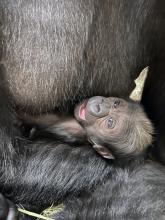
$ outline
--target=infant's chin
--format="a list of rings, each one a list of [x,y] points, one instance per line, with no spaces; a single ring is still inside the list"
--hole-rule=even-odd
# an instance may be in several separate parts
[[[87,99],[81,102],[81,103],[77,105],[74,111],[74,115],[76,119],[80,122],[85,122],[86,120],[86,107],[88,100]]]

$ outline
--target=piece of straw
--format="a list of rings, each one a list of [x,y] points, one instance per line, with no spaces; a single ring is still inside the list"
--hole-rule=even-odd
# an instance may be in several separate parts
[[[52,219],[39,214],[25,210],[25,209],[18,208],[18,211],[22,213],[30,216],[35,217],[39,219],[48,220],[54,220]]]

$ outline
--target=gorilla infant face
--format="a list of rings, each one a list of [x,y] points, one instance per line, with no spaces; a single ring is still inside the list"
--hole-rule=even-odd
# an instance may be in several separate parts
[[[152,142],[152,138],[153,128],[151,123],[144,112],[142,106],[134,102],[128,102],[120,98],[110,97],[108,98],[97,96],[84,101],[77,106],[75,110],[75,116],[79,123],[83,126],[86,131],[89,141],[93,143],[95,148],[100,154],[106,158],[111,158],[113,154],[119,157],[128,156],[133,155],[133,156],[143,152]]]

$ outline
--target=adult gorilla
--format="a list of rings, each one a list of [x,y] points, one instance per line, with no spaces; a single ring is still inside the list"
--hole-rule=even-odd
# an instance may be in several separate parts
[[[26,112],[31,115],[49,111],[57,110],[66,112],[72,110],[74,105],[85,97],[94,95],[127,97],[134,86],[133,81],[142,68],[149,65],[152,71],[161,74],[160,79],[151,79],[151,84],[154,80],[157,92],[152,108],[156,115],[157,108],[157,95],[159,95],[159,105],[165,101],[161,94],[164,84],[162,71],[165,47],[164,39],[165,35],[164,29],[165,25],[164,12],[165,4],[164,0],[144,0],[130,1],[106,0],[102,1],[96,0],[43,0],[39,1],[9,0],[0,0],[1,39],[0,44],[1,63],[4,67],[0,74],[4,78],[1,82],[1,112],[0,116],[1,142],[0,153],[1,168],[0,187],[2,192],[14,201],[35,207],[36,201],[40,201],[36,207],[43,207],[54,201],[61,201],[69,194],[79,193],[85,190],[87,191],[104,179],[102,175],[102,169],[97,173],[97,177],[89,181],[91,174],[87,172],[89,164],[84,165],[84,160],[74,161],[67,155],[74,150],[63,145],[54,148],[37,144],[31,148],[17,139],[19,131],[15,127],[15,118],[8,109],[9,102],[5,99],[10,99],[10,106],[18,112]],[[74,175],[63,170],[65,161],[73,166],[78,163]],[[98,167],[91,161],[94,174]],[[89,151],[78,147],[82,155]],[[63,155],[63,166],[57,155]],[[101,161],[98,166],[108,166],[105,162]],[[146,91],[146,99],[150,100]],[[95,161],[95,154],[91,153]],[[68,180],[71,185],[67,186]]]
[[[106,96],[128,96],[134,85],[133,81],[143,68],[153,62],[153,51],[159,52],[159,49],[163,49],[158,37],[164,30],[162,7],[159,1],[154,0],[148,1],[141,0],[135,1],[119,1],[107,0],[103,1],[89,0],[83,1],[71,0],[67,1],[63,0],[36,1],[8,0],[0,0],[1,18],[1,59],[6,71],[6,79],[11,96],[16,107],[23,111],[30,113],[37,113],[54,109],[56,107],[65,111],[76,102],[87,96],[101,95]]]

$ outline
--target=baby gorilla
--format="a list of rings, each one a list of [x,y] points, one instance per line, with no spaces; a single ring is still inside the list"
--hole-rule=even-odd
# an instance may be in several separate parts
[[[30,138],[32,139],[46,137],[52,138],[58,140],[58,139],[70,144],[90,142],[95,150],[102,156],[105,158],[110,159],[125,157],[133,157],[144,153],[147,148],[152,142],[153,127],[151,123],[140,104],[132,101],[126,101],[120,98],[110,97],[108,98],[97,96],[84,101],[77,106],[74,113],[75,118],[69,116],[57,115],[46,115],[35,118],[26,118],[26,122],[32,126]]]
[[[112,158],[112,154],[117,157],[133,156],[138,155],[144,152],[149,145],[151,145],[152,141],[153,127],[150,121],[144,111],[141,105],[135,102],[131,101],[126,101],[120,98],[112,97],[108,98],[97,96],[84,101],[76,107],[75,112],[75,116],[78,121],[84,128],[89,141],[93,144],[93,146],[103,157],[108,158]]]

